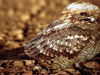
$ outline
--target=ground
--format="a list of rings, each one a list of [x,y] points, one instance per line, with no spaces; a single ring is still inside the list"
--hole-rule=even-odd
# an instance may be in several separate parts
[[[20,47],[24,46],[29,40],[36,36],[38,32],[39,32],[49,24],[53,21],[59,18],[60,13],[63,8],[70,3],[77,0],[0,0],[0,51],[9,50],[11,50]],[[0,75],[22,75],[43,75],[84,75],[85,74],[90,75],[88,74],[95,75],[100,75],[100,55],[98,55],[93,59],[85,63],[83,63],[84,67],[85,67],[83,71],[83,68],[79,70],[73,69],[67,69],[63,70],[58,68],[57,65],[52,65],[53,69],[50,68],[51,65],[47,64],[47,62],[42,60],[40,61],[43,61],[44,66],[38,63],[37,64],[37,60],[18,60],[7,62],[5,61],[2,65],[1,63],[0,72],[1,72]],[[100,6],[100,4],[99,0],[94,1],[92,0],[91,0],[93,3]],[[51,63],[50,61],[49,63]],[[2,60],[1,61],[2,63]]]

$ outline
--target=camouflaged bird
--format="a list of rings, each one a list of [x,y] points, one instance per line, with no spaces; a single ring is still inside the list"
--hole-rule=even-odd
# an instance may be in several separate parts
[[[39,33],[37,37],[32,39],[25,47],[25,53],[32,58],[35,53],[42,54],[48,57],[52,57],[53,62],[57,63],[58,64],[63,68],[70,68],[74,65],[90,59],[96,55],[100,52],[100,17],[99,19],[100,13],[100,9],[95,5],[88,2],[75,2],[65,7],[65,8],[62,12],[62,13],[61,17],[57,20],[48,25],[48,27],[44,29],[44,30]]]

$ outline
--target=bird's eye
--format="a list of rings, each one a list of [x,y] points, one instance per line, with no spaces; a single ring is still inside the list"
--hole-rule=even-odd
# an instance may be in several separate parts
[[[80,15],[84,16],[89,15],[85,12],[81,12]]]

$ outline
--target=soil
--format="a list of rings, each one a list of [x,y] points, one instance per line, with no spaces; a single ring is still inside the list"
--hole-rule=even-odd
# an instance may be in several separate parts
[[[0,0],[0,51],[9,51],[23,46],[31,39],[35,37],[36,37],[37,33],[39,32],[49,24],[53,21],[60,17],[60,13],[65,6],[74,1],[77,1],[75,0]],[[82,67],[78,68],[68,69],[63,70],[59,68],[58,67],[57,65],[53,64],[49,61],[45,61],[41,59],[37,60],[38,59],[26,60],[0,60],[0,63],[2,63],[0,66],[0,75],[100,75],[100,54],[98,55],[92,59],[83,63],[82,62]],[[89,0],[93,3],[100,6],[100,4],[99,0],[93,1],[94,0]],[[41,60],[42,64],[39,63]]]

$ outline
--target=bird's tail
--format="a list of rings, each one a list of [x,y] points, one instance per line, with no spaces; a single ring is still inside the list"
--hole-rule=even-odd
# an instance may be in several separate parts
[[[29,58],[24,52],[25,48],[24,50],[24,46],[22,47],[17,48],[10,50],[8,50],[0,51],[0,60],[10,60],[14,59],[23,60],[21,59],[25,60],[23,59],[29,59]]]

